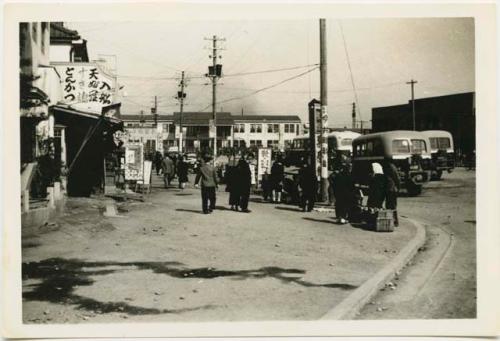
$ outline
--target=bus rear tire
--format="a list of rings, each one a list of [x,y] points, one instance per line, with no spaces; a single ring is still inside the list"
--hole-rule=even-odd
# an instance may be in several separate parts
[[[432,174],[431,180],[441,180],[442,175],[443,171],[441,170],[434,172]]]
[[[410,183],[408,184],[407,185],[407,192],[409,196],[416,196],[421,194],[422,192],[422,185],[418,185]]]

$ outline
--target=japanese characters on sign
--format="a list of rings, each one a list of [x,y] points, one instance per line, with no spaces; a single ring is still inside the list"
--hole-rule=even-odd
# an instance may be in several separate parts
[[[115,79],[101,70],[97,64],[89,63],[76,64],[74,63],[67,63],[63,64],[57,64],[56,68],[62,78],[63,98],[63,102],[68,104],[79,103],[86,103],[93,102],[105,106],[113,103],[113,93],[115,86]]]
[[[125,180],[143,180],[143,170],[144,172],[143,165],[143,144],[139,143],[130,143],[125,146]]]
[[[270,173],[272,156],[272,149],[270,148],[259,148],[258,151],[258,165],[257,172],[258,180],[261,181],[262,179],[262,175],[266,173],[264,172]]]

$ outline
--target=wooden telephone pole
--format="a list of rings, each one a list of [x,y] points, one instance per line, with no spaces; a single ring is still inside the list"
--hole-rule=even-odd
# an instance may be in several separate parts
[[[414,85],[417,83],[419,83],[415,80],[411,79],[411,81],[405,83],[411,85],[411,95],[412,109],[413,127],[414,132],[416,129],[415,107],[414,90]]]
[[[177,94],[177,99],[179,100],[180,106],[180,116],[179,125],[180,129],[179,138],[179,153],[183,153],[183,116],[184,100],[186,96],[185,91],[184,93],[185,85],[185,73],[186,72],[182,71],[181,76],[180,85],[179,83],[180,88],[180,92],[179,90]]]
[[[320,36],[320,88],[321,116],[320,137],[321,147],[320,152],[321,168],[320,175],[321,179],[320,188],[321,201],[325,202],[328,201],[328,126],[327,104],[328,100],[327,81],[327,58],[326,35],[326,20],[321,18],[319,22]]]

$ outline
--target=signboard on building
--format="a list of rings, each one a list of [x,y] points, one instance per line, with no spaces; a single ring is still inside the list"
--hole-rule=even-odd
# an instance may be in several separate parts
[[[211,119],[209,121],[209,138],[213,139],[214,138],[216,137],[216,126],[214,125],[214,121],[215,120]]]
[[[314,99],[309,102],[309,138],[311,149],[311,156],[310,161],[313,167],[317,172],[318,177],[321,163],[320,155],[321,145],[320,141],[321,127],[321,118],[322,120],[320,102]]]
[[[62,102],[66,104],[78,104],[85,103],[92,108],[99,109],[110,104],[114,103],[114,94],[116,83],[115,77],[102,70],[97,63],[66,63],[58,62],[53,64],[61,77],[63,94],[62,95]]]
[[[268,175],[269,174],[271,169],[272,153],[272,149],[270,148],[259,148],[258,151],[258,158],[257,173],[258,181],[262,181],[262,175],[267,171]]]
[[[129,143],[125,145],[125,180],[143,180],[144,169],[143,168],[143,143]]]

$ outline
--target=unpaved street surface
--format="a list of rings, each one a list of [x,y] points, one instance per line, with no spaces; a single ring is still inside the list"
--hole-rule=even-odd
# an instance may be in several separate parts
[[[66,214],[46,226],[23,230],[23,319],[25,323],[84,323],[88,322],[262,320],[308,320],[320,318],[379,270],[399,252],[415,234],[415,229],[403,219],[402,226],[393,233],[378,233],[349,226],[332,224],[334,213],[322,212],[303,213],[292,206],[261,203],[259,197],[252,198],[250,215],[227,210],[227,193],[219,190],[217,210],[211,215],[201,215],[199,190],[192,188],[181,191],[175,188],[166,190],[160,187],[160,179],[155,177],[153,193],[147,196],[146,202],[128,201],[117,204],[120,217],[103,217],[103,211],[110,198],[84,199],[68,199]]]
[[[444,174],[444,180],[430,183],[421,196],[412,198],[400,198],[399,203],[401,214],[417,220],[425,225],[427,232],[427,243],[405,269],[389,283],[385,289],[364,308],[358,318],[363,319],[431,319],[476,318],[476,226],[475,203],[475,172],[458,168],[451,174]]]

